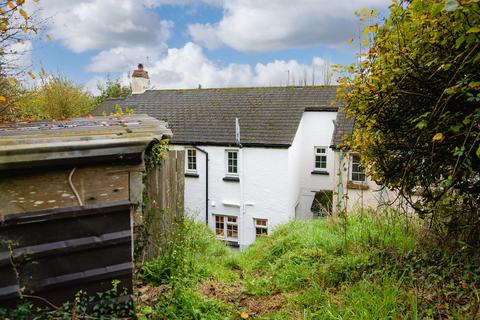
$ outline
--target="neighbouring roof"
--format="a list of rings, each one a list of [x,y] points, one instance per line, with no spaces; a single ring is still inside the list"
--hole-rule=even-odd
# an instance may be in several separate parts
[[[270,87],[172,90],[149,90],[142,94],[129,96],[123,101],[118,103],[123,107],[133,109],[135,113],[144,113],[161,120],[167,121],[173,132],[172,144],[193,144],[232,145],[236,144],[235,133],[235,118],[239,118],[241,131],[241,141],[243,146],[258,146],[289,147],[292,143],[304,111],[329,111],[336,112],[339,108],[332,104],[336,96],[336,86],[315,86],[313,87]],[[108,108],[113,113],[113,107],[102,104],[91,114],[100,114]]]
[[[95,115],[101,116],[104,115],[110,115],[111,113],[115,113],[115,106],[118,105],[120,106],[123,102],[124,98],[108,98],[102,102],[95,110]]]
[[[143,153],[151,142],[172,135],[165,122],[156,119],[148,116],[139,114],[135,115],[100,117],[89,117],[72,119],[68,121],[41,121],[26,123],[0,123],[0,171],[5,170],[27,168],[35,168],[49,166],[65,166],[69,165],[106,162],[113,163],[141,163],[143,159]]]
[[[354,130],[354,125],[355,117],[353,116],[351,117],[347,116],[344,110],[340,109],[337,114],[334,131],[332,139],[332,146],[336,147],[342,145],[344,141],[345,137],[351,136]]]

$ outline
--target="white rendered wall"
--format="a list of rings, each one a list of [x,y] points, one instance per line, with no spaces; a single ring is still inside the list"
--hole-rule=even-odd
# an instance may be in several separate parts
[[[333,122],[336,118],[337,112],[304,112],[303,116],[298,129],[293,143],[289,150],[289,170],[291,194],[293,198],[291,201],[298,205],[296,212],[296,218],[301,219],[312,219],[311,206],[316,192],[323,190],[333,190],[334,184],[334,152],[329,147],[331,143],[334,129],[334,124]],[[325,170],[329,175],[311,174],[314,169],[314,146],[325,147],[327,154],[327,167]]]
[[[131,87],[132,91],[132,94],[141,94],[148,90],[150,86],[150,80],[146,78],[140,77],[132,77]]]
[[[350,179],[351,162],[350,153],[345,152],[341,160],[340,151],[335,151],[335,167],[334,182],[333,209],[336,213],[338,204],[338,195],[340,191],[341,204],[340,208],[348,212],[352,212],[361,210],[372,209],[394,208],[403,211],[411,211],[412,209],[404,198],[399,197],[397,193],[387,189],[382,190],[382,186],[378,185],[367,176],[365,182],[361,183],[366,189],[364,190],[349,188],[348,182]]]
[[[235,148],[208,146],[198,146],[209,153],[209,227],[214,231],[214,215],[230,215],[239,217],[239,243],[242,248],[255,241],[255,235],[254,218],[268,219],[269,233],[278,225],[289,221],[293,214],[293,208],[290,204],[288,182],[288,149],[270,148],[242,148],[243,162],[239,151],[239,171],[240,182],[224,181],[223,179],[226,175],[226,150]],[[192,216],[199,222],[205,222],[205,155],[197,150],[197,173],[200,177],[185,177],[185,207],[186,213]],[[241,213],[240,183],[243,183],[245,209],[245,213]],[[179,145],[175,148],[184,148]]]

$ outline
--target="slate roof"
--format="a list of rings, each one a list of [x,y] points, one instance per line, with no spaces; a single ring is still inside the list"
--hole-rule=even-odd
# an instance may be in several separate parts
[[[115,105],[121,105],[123,102],[124,98],[108,98],[102,102],[95,110],[95,115],[100,116],[104,114],[108,115],[115,112]]]
[[[241,141],[243,146],[256,146],[289,147],[292,143],[304,111],[329,111],[336,112],[338,107],[330,103],[335,100],[336,86],[317,86],[315,87],[278,87],[244,88],[202,89],[170,90],[149,90],[142,94],[129,96],[119,105],[133,109],[135,113],[144,113],[167,122],[173,133],[171,143],[176,144],[235,145],[235,118],[239,117],[241,132]],[[102,104],[91,114],[100,114],[108,109],[113,113],[113,107]]]
[[[340,109],[337,114],[334,131],[332,139],[332,146],[335,147],[342,145],[344,141],[345,137],[352,135],[354,128],[354,124],[355,118],[354,116],[350,117],[347,116],[344,110]]]

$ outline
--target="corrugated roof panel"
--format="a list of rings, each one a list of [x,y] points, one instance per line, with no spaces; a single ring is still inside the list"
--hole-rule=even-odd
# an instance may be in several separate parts
[[[76,118],[68,121],[42,121],[27,123],[10,123],[0,124],[0,170],[41,167],[51,165],[69,165],[75,163],[100,162],[141,162],[146,147],[154,140],[160,140],[164,137],[173,135],[165,122],[145,115],[123,115],[121,116]]]

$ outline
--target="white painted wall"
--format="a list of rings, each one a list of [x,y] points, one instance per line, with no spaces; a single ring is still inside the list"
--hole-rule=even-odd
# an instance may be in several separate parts
[[[239,217],[239,243],[241,247],[251,244],[255,239],[254,218],[268,219],[269,233],[278,225],[287,222],[293,214],[293,207],[290,206],[289,199],[288,176],[288,149],[270,148],[243,148],[243,165],[239,154],[239,169],[244,168],[244,171],[239,173],[241,182],[222,181],[226,174],[226,150],[235,148],[211,146],[198,146],[209,153],[209,227],[214,231],[214,215],[230,215]],[[185,205],[186,213],[193,217],[198,221],[205,222],[205,156],[197,150],[197,172],[200,177],[185,177]],[[241,213],[240,202],[241,202],[240,183],[244,184],[244,190],[245,214]]]
[[[131,87],[132,89],[132,94],[141,94],[148,90],[150,86],[150,80],[146,78],[140,77],[132,77]]]
[[[370,209],[376,210],[386,208],[394,208],[403,211],[411,211],[412,209],[404,198],[398,196],[396,192],[386,189],[382,190],[382,186],[378,185],[367,176],[365,182],[361,183],[366,189],[359,189],[349,188],[348,183],[350,179],[351,161],[350,153],[344,153],[342,159],[340,151],[336,151],[334,165],[335,165],[334,184],[333,209],[336,213],[339,200],[338,194],[340,193],[340,208],[349,212]]]
[[[215,227],[214,214],[237,216],[239,220],[239,247],[244,247],[255,241],[254,219],[268,219],[269,233],[277,226],[295,218],[304,219],[313,218],[310,210],[315,192],[322,190],[333,190],[334,160],[334,152],[329,148],[333,132],[333,121],[336,117],[336,112],[305,112],[303,116],[291,147],[287,149],[273,148],[243,148],[239,156],[240,182],[223,181],[226,174],[226,150],[233,148],[213,146],[197,146],[209,153],[209,226],[213,231]],[[200,222],[205,222],[205,155],[197,150],[197,171],[198,177],[185,177],[185,212]],[[327,169],[328,175],[316,175],[311,173],[314,169],[314,146],[324,146],[327,151]],[[243,187],[243,201],[245,205],[244,214],[241,209],[241,183]],[[189,148],[182,146],[172,146],[176,148]]]
[[[333,190],[334,160],[334,153],[329,147],[331,143],[334,127],[333,121],[336,119],[336,112],[304,112],[294,140],[292,145],[289,149],[289,168],[291,194],[293,197],[293,202],[298,205],[296,212],[296,218],[301,219],[312,219],[311,207],[315,193],[321,190]],[[317,146],[325,147],[327,151],[327,166],[326,171],[328,175],[311,174],[314,169],[314,147]]]

